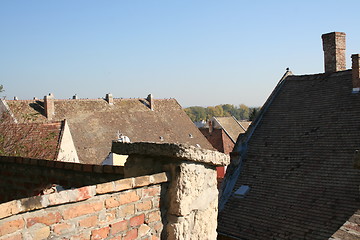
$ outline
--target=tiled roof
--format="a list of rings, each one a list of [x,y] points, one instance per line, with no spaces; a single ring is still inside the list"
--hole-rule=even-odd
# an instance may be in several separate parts
[[[237,121],[234,117],[214,117],[214,120],[218,122],[220,125],[222,127],[232,140],[235,143],[239,135],[240,134],[245,133],[246,129],[247,129],[251,122],[241,122]]]
[[[218,232],[241,239],[328,239],[357,212],[360,206],[360,194],[359,190],[360,176],[360,170],[353,168],[354,151],[360,149],[360,94],[352,94],[352,77],[351,70],[329,74],[324,74],[293,76],[289,76],[276,88],[264,107],[258,118],[258,124],[253,123],[241,141],[250,140],[244,148],[242,164],[237,165],[237,161],[231,163],[225,180],[229,184],[231,176],[235,176],[235,186],[233,192],[243,185],[248,185],[251,189],[245,198],[237,198],[231,194],[219,216],[219,223]],[[233,149],[239,149],[241,145],[240,140]],[[342,239],[360,239],[351,237]]]
[[[146,103],[146,99],[114,99],[114,104],[111,105],[103,99],[88,99],[60,100],[54,99],[55,113],[53,120],[61,120],[66,119],[69,126],[80,162],[98,164],[102,162],[111,150],[111,141],[117,139],[117,131],[129,137],[132,142],[143,141],[154,142],[183,143],[193,145],[199,144],[202,148],[213,149],[211,145],[194,125],[175,99],[154,99],[154,111],[152,111]],[[12,100],[6,102],[18,121],[21,122],[46,122],[48,121],[44,115],[44,102],[32,100]]]
[[[220,152],[227,154],[229,154],[232,150],[234,146],[234,144],[227,134],[225,133],[223,129],[213,129],[210,133],[209,128],[199,128],[199,129],[201,132],[212,145],[214,148]]]
[[[59,145],[63,130],[63,122],[52,122],[50,123],[30,123],[14,124],[4,123],[0,124],[0,155],[7,156],[16,156],[52,160],[56,160],[59,149]]]

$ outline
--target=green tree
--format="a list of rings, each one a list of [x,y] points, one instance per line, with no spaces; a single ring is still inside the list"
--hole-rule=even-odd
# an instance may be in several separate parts
[[[205,108],[204,107],[196,106],[192,106],[194,107],[189,107],[185,109],[185,111],[193,122],[201,121],[202,120],[206,120],[207,118],[207,112]]]
[[[255,108],[250,108],[250,112],[249,119],[250,121],[254,121],[258,115],[260,111],[260,108],[258,107],[253,107]]]
[[[4,86],[0,84],[0,92],[3,92],[4,91],[3,87]]]

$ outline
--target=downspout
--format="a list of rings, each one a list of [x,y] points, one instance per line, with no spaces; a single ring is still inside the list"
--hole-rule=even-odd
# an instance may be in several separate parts
[[[234,153],[239,153],[237,157],[231,160],[231,163],[227,169],[225,177],[221,187],[221,190],[219,198],[219,213],[223,209],[231,194],[239,176],[242,168],[243,162],[242,160],[246,157],[247,152],[248,144],[253,134],[260,123],[264,115],[273,101],[280,91],[285,81],[288,76],[293,75],[292,72],[287,69],[285,73],[278,83],[273,91],[261,109],[259,114],[250,126],[244,136],[238,138],[237,142],[233,150]]]

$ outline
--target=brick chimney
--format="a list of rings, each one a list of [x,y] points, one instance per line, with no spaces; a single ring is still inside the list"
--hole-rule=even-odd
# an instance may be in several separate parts
[[[107,94],[106,95],[105,100],[111,105],[115,104],[114,103],[114,100],[112,95],[113,94],[109,93]]]
[[[149,106],[152,112],[153,110],[154,112],[154,101],[152,93],[151,95],[150,93],[147,97],[147,101],[149,102]]]
[[[209,128],[209,133],[212,133],[213,131],[213,123],[210,119],[208,122]]]
[[[44,96],[44,106],[45,116],[46,116],[48,120],[52,120],[53,117],[55,113],[54,99],[54,95],[51,93],[49,93],[49,95]]]
[[[330,32],[332,33],[323,34],[322,36],[324,56],[325,73],[329,73],[346,70],[346,59],[345,55],[346,47],[346,34],[342,32]]]
[[[360,60],[360,54],[354,54],[350,57],[352,57],[352,78],[353,92],[359,92],[360,90],[360,63],[359,58]]]

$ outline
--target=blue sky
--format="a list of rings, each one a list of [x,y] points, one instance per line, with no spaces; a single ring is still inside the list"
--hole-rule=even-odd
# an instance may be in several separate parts
[[[323,72],[323,55],[321,41],[321,34],[334,31],[342,31],[347,33],[347,67],[351,65],[350,54],[360,52],[360,43],[359,18],[360,1],[259,1],[165,0],[117,0],[93,1],[89,0],[33,1],[1,0],[0,5],[0,83],[4,86],[6,98],[11,100],[15,95],[20,99],[40,98],[51,92],[58,98],[67,99],[76,94],[81,98],[99,98],[110,92],[117,98],[146,97],[149,92],[156,98],[176,98],[182,106],[207,106],[225,103],[253,106],[261,106],[288,67],[296,74],[307,74]]]

